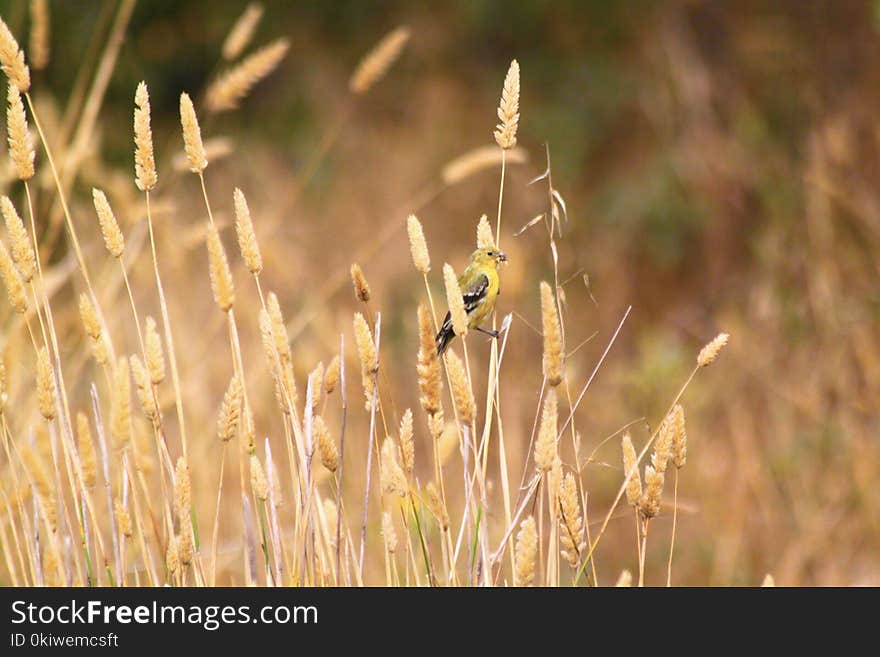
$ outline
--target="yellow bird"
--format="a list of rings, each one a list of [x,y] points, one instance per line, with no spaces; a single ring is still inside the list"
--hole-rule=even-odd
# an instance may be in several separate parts
[[[500,283],[498,269],[499,264],[507,261],[506,253],[491,247],[478,249],[472,253],[469,264],[458,279],[463,296],[464,306],[468,319],[468,327],[498,338],[498,331],[482,329],[479,325],[494,309],[497,297],[500,292]],[[451,319],[451,313],[447,312],[445,319],[435,339],[438,355],[442,355],[455,335]]]

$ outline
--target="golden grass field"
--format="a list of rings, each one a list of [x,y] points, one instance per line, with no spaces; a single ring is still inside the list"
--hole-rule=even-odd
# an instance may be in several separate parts
[[[251,2],[210,45],[213,73],[192,89],[132,83],[127,108],[106,93],[119,69],[131,77],[134,1],[107,2],[70,89],[52,89],[53,51],[66,34],[46,1],[13,3],[0,28],[0,60],[8,90],[0,180],[2,214],[0,359],[0,583],[13,586],[225,585],[364,586],[863,585],[880,583],[878,402],[880,386],[878,196],[861,162],[880,137],[844,110],[820,113],[804,131],[798,158],[764,152],[732,129],[714,97],[720,83],[679,13],[663,11],[649,45],[662,51],[670,68],[658,76],[672,90],[643,109],[665,144],[680,186],[699,199],[713,222],[685,228],[639,227],[586,213],[592,172],[553,162],[557,145],[530,129],[537,84],[515,46],[505,64],[489,72],[493,89],[475,89],[445,72],[423,17],[371,37],[374,45],[344,66],[327,51],[303,49],[268,21],[274,8]],[[326,109],[294,153],[263,135],[262,114],[282,97],[291,53],[319,69],[300,91]],[[499,301],[483,327],[500,329],[497,340],[466,326],[456,278],[477,246],[505,250]],[[636,176],[633,197],[609,201],[610,217],[635,216],[660,182],[639,172],[639,158],[608,155],[606,176]],[[761,200],[773,173],[796,181],[797,198]],[[440,359],[433,339],[448,307],[458,336]],[[745,89],[735,99],[757,123]],[[402,69],[405,82],[383,93]]]

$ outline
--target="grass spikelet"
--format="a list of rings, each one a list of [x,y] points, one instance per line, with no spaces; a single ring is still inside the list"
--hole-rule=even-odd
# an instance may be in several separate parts
[[[404,470],[408,475],[412,475],[414,468],[415,453],[414,440],[413,417],[411,409],[407,408],[402,417],[400,424],[399,438],[401,458],[402,465]]]
[[[35,171],[34,166],[35,152],[28,132],[26,115],[21,95],[17,87],[11,81],[8,86],[7,125],[7,138],[10,156],[15,166],[17,177],[21,180],[28,180],[34,176]]]
[[[680,469],[686,464],[687,456],[687,438],[684,411],[680,404],[675,405],[672,415],[672,423],[674,427],[672,445],[672,460],[675,467]]]
[[[235,188],[233,193],[235,220],[235,227],[241,254],[250,272],[255,275],[259,274],[263,268],[263,262],[253,225],[249,208],[244,194],[239,188]]]
[[[320,361],[308,377],[312,387],[312,403],[311,414],[314,416],[319,414],[319,410],[322,404],[324,397],[324,365]]]
[[[114,511],[119,528],[120,534],[126,537],[131,537],[133,533],[131,516],[119,500],[114,500]]]
[[[135,179],[138,189],[144,192],[150,191],[155,187],[157,180],[151,125],[151,112],[148,89],[146,85],[142,80],[137,87],[135,97],[134,123],[135,163]]]
[[[267,296],[267,308],[270,320],[271,331],[276,349],[282,361],[289,361],[291,358],[291,351],[286,326],[278,299],[274,292],[270,292]]]
[[[489,145],[475,148],[448,162],[442,170],[442,177],[445,184],[449,186],[456,184],[484,170],[501,165],[502,154],[497,147]],[[522,164],[528,162],[528,156],[526,150],[519,148],[514,148],[506,151],[504,156],[507,164]]]
[[[496,127],[494,134],[497,144],[503,149],[508,150],[513,148],[516,144],[516,135],[518,126],[519,116],[520,74],[518,61],[514,59],[511,63],[505,78],[501,99],[497,113],[500,122]]]
[[[411,253],[414,265],[417,270],[425,276],[430,270],[430,258],[423,230],[421,223],[415,215],[412,214],[407,217],[407,230]]]
[[[30,282],[36,270],[36,257],[26,229],[19,215],[10,199],[6,196],[1,196],[0,204],[10,243],[11,256],[24,282]]]
[[[382,527],[381,531],[387,553],[393,554],[397,549],[398,541],[391,514],[385,510],[382,514]]]
[[[92,341],[92,352],[96,362],[100,365],[106,365],[109,361],[109,349],[106,337],[102,335],[99,339]]]
[[[45,347],[41,347],[38,353],[37,362],[37,380],[38,402],[41,415],[48,421],[53,420],[56,414],[56,388],[54,372],[52,368],[48,351]]]
[[[218,417],[217,428],[218,436],[222,442],[229,442],[235,435],[240,421],[242,397],[243,392],[239,379],[237,375],[233,375],[225,393]]]
[[[37,70],[43,70],[49,62],[50,48],[50,18],[48,0],[30,0],[30,13],[31,23],[29,43],[29,55],[32,66]]]
[[[6,288],[8,297],[10,304],[17,313],[24,314],[28,308],[28,303],[26,294],[24,284],[5,245],[0,240],[0,275]]]
[[[466,425],[474,423],[476,412],[476,405],[472,389],[469,383],[464,363],[451,349],[447,354],[447,365],[454,402],[461,422]]]
[[[335,472],[338,467],[338,450],[336,445],[329,434],[329,430],[322,416],[314,416],[312,430],[315,435],[322,465],[331,472]]]
[[[222,73],[209,87],[206,94],[206,106],[209,112],[220,112],[237,108],[241,100],[248,95],[253,86],[265,78],[275,70],[288,51],[290,43],[287,39],[281,38],[267,45],[253,53],[236,65]]]
[[[245,49],[251,41],[264,11],[263,6],[257,2],[251,2],[234,24],[224,41],[221,51],[223,58],[228,61],[236,59]]]
[[[202,140],[200,128],[194,107],[190,96],[185,92],[180,95],[180,114],[185,150],[189,163],[190,171],[194,173],[202,173],[208,165],[205,149]]]
[[[573,474],[570,472],[565,474],[560,488],[559,501],[561,513],[560,522],[561,526],[560,537],[563,555],[573,569],[577,568],[581,553],[585,546],[583,539],[583,522],[576,482]]]
[[[152,384],[158,385],[164,381],[166,374],[164,353],[161,338],[158,332],[156,322],[153,317],[147,315],[145,323],[145,350],[146,366],[149,373]]]
[[[136,394],[143,412],[145,416],[154,426],[158,426],[159,414],[155,397],[153,393],[149,372],[141,360],[137,355],[131,355],[130,360],[132,377],[134,380],[136,390]]]
[[[327,366],[324,377],[324,391],[326,395],[332,394],[336,389],[339,384],[340,374],[340,361],[338,353],[333,358]]]
[[[546,473],[552,468],[557,453],[558,402],[555,390],[550,389],[545,397],[538,436],[535,445],[534,457],[536,466],[539,472]]]
[[[349,81],[349,90],[356,95],[363,95],[384,77],[390,67],[398,58],[410,37],[409,27],[401,26],[389,33],[370,51],[365,55],[356,68]]]
[[[29,90],[31,81],[29,69],[25,62],[24,54],[4,20],[0,17],[0,67],[12,83],[16,85],[20,93],[24,94]]]
[[[496,243],[486,214],[483,214],[479,221],[477,229],[477,249],[490,248],[494,248]]]
[[[515,585],[519,587],[528,587],[534,583],[537,555],[537,535],[536,524],[533,516],[529,516],[521,523],[516,542],[515,557]]]
[[[638,505],[642,495],[642,488],[640,475],[637,466],[637,455],[629,432],[626,432],[622,439],[622,446],[624,470],[625,477],[629,477],[626,489],[626,495],[628,503],[634,507]]]
[[[95,447],[87,417],[84,413],[78,412],[76,417],[77,435],[77,450],[81,469],[83,476],[83,482],[86,487],[90,489],[94,488],[97,478],[97,457]]]
[[[121,449],[129,445],[131,440],[132,432],[131,405],[131,385],[128,361],[124,358],[120,358],[115,371],[113,399],[111,422],[111,434],[116,448]]]
[[[439,527],[443,532],[449,529],[449,515],[437,488],[433,481],[427,484],[426,490],[427,498],[427,504],[429,509],[436,519]]]
[[[372,402],[373,392],[375,383],[374,378],[379,366],[378,357],[372,335],[369,326],[361,313],[354,313],[354,330],[357,348],[361,366],[362,383],[366,400],[366,407],[369,411]]]
[[[468,330],[468,324],[467,315],[465,310],[463,296],[456,275],[451,265],[445,263],[443,267],[443,272],[447,301],[451,317],[452,324],[455,335],[462,338],[466,337]]]
[[[180,534],[178,538],[178,552],[180,563],[184,566],[189,565],[192,561],[194,550],[191,529],[189,526],[181,526],[180,530]]]
[[[30,477],[34,490],[42,508],[49,526],[54,532],[57,522],[57,507],[54,487],[48,471],[41,457],[35,448],[26,447],[21,450],[21,455],[24,466]]]
[[[386,438],[383,443],[382,448],[381,477],[381,487],[384,493],[391,494],[395,494],[401,497],[407,496],[408,488],[406,478],[397,459],[397,448],[391,438]]]
[[[617,587],[632,587],[632,574],[628,569],[624,569],[619,576],[617,581],[615,585]]]
[[[249,464],[251,485],[254,495],[260,500],[265,502],[268,498],[268,483],[263,466],[256,454],[251,454]]]
[[[564,348],[557,308],[551,286],[546,282],[542,281],[540,285],[543,341],[543,373],[550,386],[556,386],[560,384],[563,378],[564,356]]]
[[[177,461],[175,466],[174,493],[175,514],[181,528],[189,524],[189,520],[191,508],[191,498],[192,488],[189,468],[186,459],[181,455]]]
[[[124,238],[115,216],[103,191],[93,188],[92,193],[94,206],[97,214],[103,238],[107,249],[113,257],[119,258],[123,255],[125,245]]]
[[[358,300],[365,303],[369,301],[371,296],[371,292],[370,287],[365,277],[359,264],[355,263],[351,265],[350,272],[355,295]]]
[[[663,472],[655,469],[652,465],[645,466],[645,489],[639,504],[639,509],[642,515],[647,519],[653,518],[659,513],[665,477]]]
[[[674,426],[672,413],[663,420],[654,445],[654,450],[652,454],[651,461],[654,468],[657,472],[665,473],[666,469],[671,453],[674,436]]]
[[[429,312],[424,303],[420,303],[418,310],[419,334],[420,345],[418,355],[417,367],[418,381],[420,393],[420,403],[425,412],[432,416],[440,411],[441,407],[442,381],[440,367],[440,361],[435,344],[433,328]]]
[[[233,281],[226,254],[217,229],[215,225],[209,224],[207,228],[207,242],[209,257],[209,272],[214,300],[223,311],[227,312],[232,308],[235,297]]]
[[[86,333],[92,340],[96,341],[101,337],[102,329],[101,325],[97,317],[93,304],[87,294],[81,293],[79,300],[79,309],[82,322]]]
[[[726,333],[721,333],[710,342],[702,348],[698,355],[697,360],[698,367],[706,367],[715,361],[719,353],[728,342],[730,336]]]
[[[169,539],[166,550],[165,559],[166,567],[170,575],[175,576],[180,571],[181,565],[179,554],[179,541],[177,537],[172,535]]]

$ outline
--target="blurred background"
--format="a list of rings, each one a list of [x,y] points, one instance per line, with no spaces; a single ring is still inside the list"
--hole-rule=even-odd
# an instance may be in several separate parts
[[[214,418],[229,376],[225,318],[212,303],[202,236],[205,213],[197,178],[172,162],[182,149],[178,119],[178,94],[187,90],[197,102],[205,141],[218,147],[206,172],[207,189],[220,225],[230,226],[234,186],[247,194],[265,261],[262,285],[278,294],[289,324],[298,380],[339,351],[340,333],[348,346],[351,491],[362,476],[366,426],[351,327],[352,312],[361,310],[348,281],[348,267],[358,261],[372,286],[372,309],[382,311],[382,362],[391,416],[411,406],[417,418],[417,472],[431,476],[430,446],[416,386],[417,307],[425,288],[410,259],[403,219],[413,211],[423,223],[432,258],[435,299],[443,299],[440,265],[465,266],[480,215],[497,213],[499,168],[491,167],[452,185],[442,179],[443,166],[474,147],[491,145],[502,81],[512,58],[521,65],[519,145],[528,161],[508,166],[500,243],[511,259],[503,273],[499,313],[514,313],[500,388],[513,481],[521,475],[541,385],[540,280],[554,280],[553,259],[544,222],[514,234],[548,207],[547,181],[528,184],[552,163],[552,181],[567,206],[557,243],[559,279],[564,284],[568,382],[579,392],[628,306],[633,309],[575,417],[584,455],[596,451],[581,473],[592,521],[602,520],[622,480],[619,435],[601,444],[628,423],[638,447],[649,437],[690,372],[699,349],[722,329],[733,337],[715,365],[699,372],[684,396],[690,456],[681,474],[674,582],[693,585],[756,585],[769,572],[783,585],[880,585],[880,225],[880,131],[876,117],[880,84],[880,4],[867,1],[606,1],[500,2],[267,2],[251,48],[285,36],[291,48],[278,69],[257,85],[236,110],[208,115],[197,100],[224,65],[219,49],[246,3],[155,0],[136,4],[89,138],[74,155],[81,163],[69,180],[75,220],[97,271],[116,272],[102,245],[89,194],[92,185],[106,189],[127,235],[144,237],[143,206],[132,178],[132,99],[139,80],[149,84],[160,181],[155,208],[162,265],[196,447],[204,458],[193,469],[194,489],[216,490]],[[77,121],[64,110],[99,60],[118,2],[52,2],[51,60],[35,75],[33,91],[50,135],[69,135]],[[224,235],[239,291],[236,303],[259,433],[278,440],[271,382],[264,373],[256,318],[259,302],[228,227]],[[413,37],[387,76],[361,97],[350,94],[347,81],[358,61],[384,34],[404,24]],[[630,512],[612,522],[596,554],[600,583],[612,584],[622,568],[637,569]],[[663,584],[672,516],[665,511],[653,524],[647,562],[648,584]],[[479,335],[468,339],[479,408],[483,406],[489,347]],[[105,299],[119,304],[112,329],[133,351],[136,338],[118,286]],[[28,2],[2,0],[0,12],[16,35],[27,34]],[[70,303],[67,349],[83,351],[72,282],[57,293]],[[150,290],[152,270],[146,252],[133,266],[134,287]],[[55,196],[44,166],[37,202],[49,217]],[[208,526],[215,495],[208,491],[197,504]],[[234,521],[220,533],[227,545],[241,532]],[[87,387],[73,392],[73,406],[88,404]],[[137,301],[157,315],[152,291]],[[54,260],[64,262],[63,230]],[[15,189],[6,173],[0,188]]]

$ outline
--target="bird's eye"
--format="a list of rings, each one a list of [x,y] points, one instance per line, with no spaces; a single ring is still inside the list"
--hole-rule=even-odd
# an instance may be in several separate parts
[[[494,257],[495,255],[494,251],[489,251],[487,255],[490,257]]]

